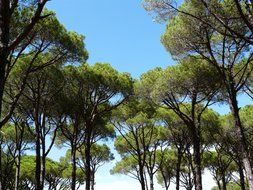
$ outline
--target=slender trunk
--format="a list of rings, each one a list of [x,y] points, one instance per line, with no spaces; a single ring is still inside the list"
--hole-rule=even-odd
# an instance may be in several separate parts
[[[153,174],[152,173],[149,175],[150,179],[150,190],[154,190],[154,183]]]
[[[164,173],[164,171],[161,171],[162,176],[164,181],[164,186],[165,190],[169,190],[170,182],[170,178],[168,181],[167,177],[169,176],[166,177]]]
[[[194,170],[192,160],[192,155],[190,151],[190,146],[187,146],[186,151],[186,153],[187,159],[189,163],[187,164],[188,172],[188,186],[187,190],[191,190],[193,189],[192,176],[192,172],[193,174],[193,180],[195,181],[194,175],[195,177]]]
[[[235,129],[238,143],[238,148],[241,153],[241,158],[246,172],[246,176],[248,180],[249,188],[249,190],[253,190],[253,177],[252,166],[250,162],[250,158],[247,147],[246,142],[246,140],[241,122],[239,114],[239,109],[237,101],[236,93],[233,88],[229,98],[229,100],[230,108],[233,116],[235,127],[234,125]]]
[[[35,174],[36,182],[35,189],[38,190],[42,190],[41,183],[41,153],[40,149],[41,151],[40,142],[40,131],[38,126],[36,124],[36,170]]]
[[[227,190],[227,185],[225,175],[223,172],[222,177],[222,190]]]
[[[72,179],[71,186],[71,190],[76,190],[76,168],[77,170],[76,165],[76,144],[74,143],[72,143],[71,148],[71,153],[72,169]]]
[[[0,121],[2,118],[2,110],[3,96],[4,92],[5,78],[5,67],[6,63],[5,65],[2,60],[6,58],[2,58],[1,54],[0,56]],[[0,126],[1,129],[3,127],[1,126]]]
[[[86,177],[85,184],[85,190],[90,190],[91,186],[91,162],[90,164],[91,158],[91,145],[90,138],[88,137],[85,145],[85,173]],[[87,135],[89,136],[91,135]]]
[[[181,166],[182,154],[181,150],[178,149],[177,163],[176,166],[176,190],[179,190],[180,188],[180,176],[181,168],[180,170]]]
[[[44,187],[45,176],[46,170],[46,158],[44,154],[41,159],[41,175],[40,175],[41,189],[45,188]]]
[[[245,184],[244,173],[243,169],[242,164],[240,161],[238,164],[238,170],[240,178],[240,182],[241,190],[246,190]]]
[[[45,114],[43,114],[43,119],[41,129],[41,145],[42,151],[41,166],[41,177],[40,175],[41,181],[41,186],[43,190],[44,187],[46,172],[46,148],[45,135],[46,137],[45,130]]]
[[[0,190],[2,190],[2,186],[3,176],[2,170],[3,172],[2,161],[2,142],[1,140],[0,147]]]
[[[14,186],[15,190],[18,190],[19,188],[20,173],[20,165],[21,161],[20,163],[21,158],[20,151],[18,151],[18,154],[16,164],[15,179],[15,188]]]
[[[5,82],[5,77],[6,67],[8,63],[9,50],[8,49],[10,34],[10,1],[8,0],[0,0],[0,121],[2,118],[2,107],[4,90]],[[1,190],[1,184],[0,186],[0,190]],[[2,127],[1,125],[0,128]]]
[[[222,190],[221,185],[219,180],[216,180],[219,190]]]
[[[197,128],[194,133],[193,140],[193,151],[194,167],[194,171],[195,177],[194,175],[195,181],[195,190],[202,190],[202,179],[201,166],[201,162],[200,145],[200,136],[199,131]]]
[[[91,190],[94,190],[95,182],[95,171],[93,169],[92,174],[91,186]]]
[[[140,176],[141,190],[146,190],[145,186],[145,182],[144,171],[143,164],[139,163],[140,170],[139,168],[140,172],[139,170],[140,174],[139,173]]]
[[[188,177],[189,179],[188,184],[188,188],[186,189],[191,190],[193,189],[192,177],[190,169],[188,172]]]

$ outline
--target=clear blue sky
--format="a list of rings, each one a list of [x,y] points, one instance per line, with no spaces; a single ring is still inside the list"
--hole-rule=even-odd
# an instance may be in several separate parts
[[[87,50],[89,51],[89,58],[88,63],[92,64],[96,62],[107,62],[120,71],[129,72],[135,78],[139,76],[150,69],[157,67],[165,67],[174,63],[170,56],[165,50],[160,41],[160,37],[165,29],[165,24],[159,24],[154,22],[151,16],[141,7],[141,0],[51,0],[47,6],[49,9],[54,10],[61,23],[69,30],[73,30],[86,36],[85,42]],[[134,190],[139,189],[138,183],[123,176],[110,176],[109,170],[114,164],[108,164],[99,171],[97,178],[97,190]],[[210,176],[207,173],[204,177],[204,186],[206,190],[210,189],[213,184]],[[51,153],[51,157],[57,158],[65,153],[54,148]],[[222,107],[215,106],[214,109],[221,113],[228,112],[228,107],[223,105]],[[243,105],[249,103],[248,98],[242,97],[239,104]]]
[[[160,37],[165,28],[165,25],[154,23],[151,16],[142,8],[140,0],[53,0],[49,2],[47,7],[55,11],[60,21],[65,25],[67,29],[77,31],[77,32],[86,36],[85,42],[90,56],[88,62],[91,64],[97,62],[109,62],[112,66],[121,71],[130,72],[134,78],[135,77],[148,70],[157,66],[165,67],[173,62],[168,54],[160,42]]]

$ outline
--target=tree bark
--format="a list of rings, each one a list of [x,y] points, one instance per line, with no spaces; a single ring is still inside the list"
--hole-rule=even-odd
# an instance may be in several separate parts
[[[2,107],[4,90],[5,82],[5,77],[6,67],[8,63],[8,57],[10,52],[9,52],[8,48],[10,36],[10,1],[8,0],[0,0],[0,121],[2,118]],[[2,127],[1,125],[0,128]],[[1,190],[1,186],[0,188]]]
[[[38,190],[42,190],[41,183],[41,155],[40,148],[41,150],[40,145],[40,133],[38,127],[36,127],[36,171],[35,175],[36,181],[35,189]]]
[[[76,168],[77,170],[76,165],[76,144],[74,143],[72,143],[71,148],[71,153],[72,169],[72,179],[71,186],[71,190],[76,190]]]
[[[195,177],[194,175],[195,181],[195,190],[202,190],[202,174],[201,169],[202,169],[201,165],[201,161],[200,146],[200,134],[198,126],[196,130],[195,128],[193,139],[193,151],[194,167],[194,171]]]
[[[46,155],[45,151],[46,153],[45,137],[44,131],[45,129],[44,123],[42,124],[43,126],[41,130],[43,131],[42,133],[44,134],[41,134],[41,143],[42,151],[41,166],[41,177],[40,175],[41,186],[42,190],[44,188],[44,184],[46,172]],[[43,116],[44,118],[44,115]]]
[[[222,190],[227,190],[227,185],[225,177],[225,174],[223,172],[222,177]]]
[[[43,149],[42,147],[42,151],[41,166],[41,177],[40,175],[41,186],[42,190],[44,188],[44,184],[46,172],[46,158],[45,154],[44,150],[45,152],[44,147],[45,149],[44,145],[42,145]]]
[[[164,182],[164,186],[165,190],[169,190],[170,182],[170,178],[169,181],[165,175],[164,176],[164,171],[161,171],[161,174],[163,178]],[[168,181],[167,182],[167,180],[168,180]]]
[[[20,151],[18,151],[17,163],[16,164],[15,179],[15,188],[14,186],[15,190],[18,190],[19,188],[20,173],[20,165],[21,161],[20,163],[21,158]]]
[[[144,175],[144,171],[143,164],[141,163],[139,163],[140,171],[140,176],[141,190],[146,190],[145,179]]]
[[[229,101],[230,107],[233,117],[234,121],[234,125],[238,143],[238,148],[241,153],[241,155],[240,155],[245,169],[248,182],[249,186],[249,190],[253,190],[253,177],[252,166],[250,162],[250,158],[249,153],[247,147],[246,140],[241,122],[239,114],[239,109],[237,99],[237,95],[234,88],[232,87],[231,86],[231,91],[229,95]]]
[[[2,170],[3,172],[2,161],[2,141],[0,138],[0,190],[2,190],[2,185],[3,177],[3,173]]]
[[[154,190],[154,183],[153,174],[150,174],[150,190]]]
[[[180,175],[181,169],[180,171],[181,166],[182,154],[181,150],[178,149],[177,163],[176,166],[176,190],[180,190]]]
[[[241,190],[246,190],[245,184],[244,173],[243,169],[242,164],[240,161],[238,165],[238,170],[240,178],[240,182]]]
[[[91,158],[91,147],[90,138],[88,138],[85,145],[85,171],[86,179],[85,184],[86,182],[85,190],[91,190],[91,162],[90,164]]]
[[[93,169],[92,174],[91,186],[91,190],[94,190],[95,184],[95,171]]]

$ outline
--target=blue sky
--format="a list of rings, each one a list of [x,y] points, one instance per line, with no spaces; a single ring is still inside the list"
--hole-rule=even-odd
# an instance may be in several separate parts
[[[61,23],[69,30],[73,30],[86,36],[85,42],[87,50],[89,51],[89,58],[88,63],[92,64],[96,62],[107,62],[120,71],[129,72],[135,78],[139,76],[150,69],[157,67],[165,67],[174,63],[170,56],[165,50],[160,41],[160,37],[165,29],[165,24],[159,24],[154,22],[151,16],[141,7],[141,0],[53,0],[48,3],[47,7],[55,12]],[[109,171],[113,164],[106,165],[99,170],[97,178],[96,190],[135,190],[139,189],[138,183],[124,176],[110,176]],[[211,176],[206,174],[203,181],[204,189],[208,190],[214,185]],[[57,158],[65,153],[54,148],[50,154],[52,158]],[[214,108],[221,113],[228,112],[228,107],[221,107],[215,106]],[[244,97],[240,100],[241,105],[247,104],[249,100]],[[155,190],[162,189],[160,187]]]
[[[157,66],[165,67],[173,62],[168,54],[160,42],[160,37],[165,28],[165,25],[154,23],[151,16],[142,8],[140,0],[73,0],[53,0],[48,3],[48,8],[55,11],[60,21],[65,25],[67,29],[77,31],[77,32],[86,36],[85,43],[90,55],[88,62],[91,64],[97,62],[108,62],[117,69],[121,71],[125,71],[131,73],[133,77],[137,77],[142,73]]]

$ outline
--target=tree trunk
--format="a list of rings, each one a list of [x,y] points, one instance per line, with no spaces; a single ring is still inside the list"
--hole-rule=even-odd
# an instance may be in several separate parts
[[[164,175],[164,171],[161,171],[162,176],[164,181],[164,186],[165,190],[169,190],[170,182],[170,178],[168,183],[167,179],[168,180],[166,176]]]
[[[2,161],[2,140],[0,140],[0,190],[2,190],[2,183],[3,177],[3,173],[2,170],[3,172]]]
[[[250,162],[250,158],[247,147],[246,142],[246,140],[241,122],[239,114],[239,110],[237,101],[237,97],[236,93],[234,89],[232,89],[230,94],[229,95],[229,101],[230,107],[233,117],[234,121],[234,125],[238,143],[238,148],[241,153],[241,157],[246,173],[246,174],[248,181],[249,186],[249,190],[253,190],[253,177],[252,166]]]
[[[195,176],[194,171],[193,163],[192,159],[192,155],[190,151],[190,147],[189,144],[186,148],[186,155],[188,163],[187,162],[188,173],[187,171],[188,177],[188,185],[187,190],[192,190],[193,188],[193,183],[192,181],[196,179],[194,177]],[[193,172],[193,180],[192,179],[192,174]]]
[[[238,165],[238,170],[240,178],[240,182],[241,190],[246,190],[245,184],[244,173],[243,169],[242,164],[240,161]]]
[[[140,163],[139,162],[140,172],[140,176],[141,190],[146,190],[145,180],[144,173],[144,169],[142,164]]]
[[[77,170],[76,165],[76,144],[74,143],[72,143],[71,148],[71,153],[72,169],[72,179],[71,186],[71,190],[76,190],[76,168]]]
[[[227,190],[227,185],[225,177],[225,174],[223,172],[222,177],[222,190]]]
[[[150,190],[154,190],[154,183],[153,174],[151,172],[150,177]]]
[[[91,147],[90,136],[89,134],[85,145],[85,171],[86,179],[85,184],[86,182],[85,190],[91,190],[91,162],[90,164],[91,158]]]
[[[179,190],[180,188],[180,175],[181,169],[180,171],[181,166],[182,154],[181,150],[178,149],[177,163],[176,166],[176,190]]]
[[[217,184],[219,190],[222,190],[221,185],[219,180],[216,180]]]
[[[45,153],[42,153],[43,155],[41,159],[41,173],[40,178],[41,186],[42,190],[44,188],[44,184],[46,171],[46,158],[44,154]]]
[[[37,137],[36,142],[36,165],[35,172],[36,184],[36,188],[34,189],[38,190],[42,190],[40,178],[41,174],[41,162],[40,147],[40,138],[38,138],[39,134],[36,134]]]
[[[17,159],[16,167],[15,176],[15,188],[14,186],[15,190],[18,190],[19,189],[19,185],[20,173],[20,165],[21,161],[20,163],[21,158],[20,151],[19,151]]]
[[[35,174],[36,182],[35,189],[38,190],[42,190],[41,183],[41,154],[40,139],[40,131],[38,126],[36,124],[36,169]]]
[[[91,190],[94,190],[95,184],[95,170],[93,170],[92,173],[91,188]]]
[[[201,162],[200,145],[200,136],[198,126],[196,130],[195,128],[193,139],[193,151],[194,167],[194,171],[195,177],[194,175],[195,183],[195,190],[202,190],[202,179],[201,166]]]
[[[9,41],[10,19],[10,1],[8,0],[0,0],[0,121],[2,118],[2,109],[3,97],[5,82],[5,77],[6,67],[8,63],[9,50],[8,49]],[[1,184],[0,186],[0,190],[1,190]],[[2,127],[1,125],[0,128]]]
[[[41,145],[42,151],[41,166],[41,177],[40,175],[41,181],[41,186],[43,190],[45,182],[46,170],[46,144],[45,139],[46,141],[45,136],[46,136],[45,131],[45,114],[43,114],[43,120],[41,128]]]
[[[2,105],[3,99],[5,80],[5,65],[7,64],[2,63],[4,58],[2,58],[1,54],[0,56],[0,120],[2,120]],[[0,126],[1,129],[3,127],[1,126]]]

